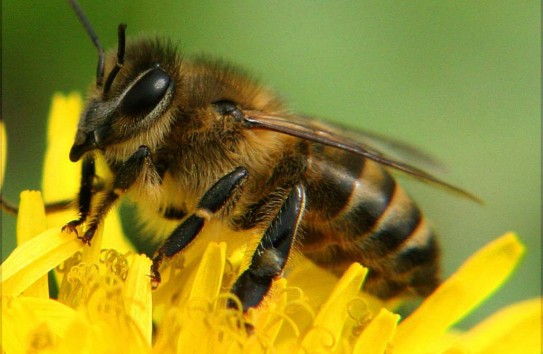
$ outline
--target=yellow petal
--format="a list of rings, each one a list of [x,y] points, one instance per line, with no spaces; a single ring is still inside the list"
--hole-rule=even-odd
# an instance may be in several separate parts
[[[47,223],[46,219],[44,206],[40,191],[23,191],[20,196],[20,200],[19,211],[17,221],[17,243],[21,244],[43,232],[47,229]]]
[[[104,236],[102,242],[102,248],[109,249],[114,249],[121,253],[126,253],[130,251],[135,251],[135,248],[125,235],[122,229],[122,225],[120,215],[118,208],[113,208],[108,214],[103,223],[104,225]]]
[[[459,340],[462,344],[471,349],[472,353],[521,353],[525,354],[536,353],[541,353],[541,323],[542,319],[541,302],[541,298],[534,299],[511,305],[494,314],[460,337]]]
[[[431,295],[425,300],[417,310],[399,325],[393,343],[395,349],[397,353],[425,352],[437,339],[445,333],[447,329],[462,318],[491,294],[505,281],[515,268],[523,252],[523,247],[514,234],[510,233],[490,243],[471,257],[448,279]]]
[[[104,317],[96,317],[88,315],[74,320],[68,328],[66,334],[55,353],[67,354],[78,353],[86,354],[103,353],[114,353],[147,354],[151,352],[150,346],[143,342],[140,333],[133,330],[136,328],[125,322],[126,318],[117,318],[104,314]]]
[[[152,332],[152,296],[149,275],[151,263],[150,259],[144,255],[133,255],[131,261],[131,266],[123,289],[125,301],[125,308],[127,313],[137,325],[148,345],[151,346]]]
[[[104,223],[100,223],[91,241],[90,246],[86,245],[82,249],[82,262],[89,264],[99,263],[100,255],[102,250],[102,246],[104,235],[103,228],[104,230]],[[80,243],[84,243],[80,241]]]
[[[37,191],[25,191],[21,193],[18,217],[17,218],[17,243],[20,244],[30,239],[43,232],[47,229],[47,222],[41,193]],[[45,298],[49,297],[48,279],[47,274],[41,277],[23,293],[27,296],[32,296]]]
[[[367,273],[367,268],[362,267],[359,263],[354,263],[348,269],[338,282],[332,293],[315,318],[312,329],[305,336],[302,343],[302,348],[309,352],[321,349],[330,349],[334,348],[338,345],[341,332],[348,314],[348,307],[351,302],[359,293],[363,282]]]
[[[472,354],[473,352],[469,349],[465,347],[460,344],[456,344],[458,345],[452,346],[440,352],[442,354]]]
[[[57,301],[48,299],[21,296],[17,298],[2,298],[2,323],[10,325],[2,325],[2,346],[6,353],[21,353],[38,352],[37,349],[42,349],[55,346],[59,339],[64,337],[70,324],[78,315],[76,311],[69,307]],[[35,348],[38,342],[41,348]]]
[[[307,297],[310,304],[313,308],[319,308],[327,299],[336,285],[339,278],[323,268],[318,266],[313,262],[303,256],[295,255],[288,266],[291,268],[288,275],[289,287],[296,287],[304,290],[304,293]],[[311,277],[307,275],[311,273]],[[319,281],[315,281],[315,279],[319,279]]]
[[[54,202],[74,199],[78,191],[80,178],[80,163],[72,163],[69,159],[69,152],[76,133],[77,124],[82,108],[82,97],[77,93],[72,93],[67,96],[58,93],[53,96],[52,104],[49,115],[49,119],[47,141],[47,148],[45,157],[44,168],[43,190],[44,198],[47,202]]]
[[[388,346],[395,332],[400,316],[392,313],[385,309],[381,309],[377,316],[370,322],[356,341],[353,353],[357,354],[370,353],[384,353]]]
[[[0,190],[2,186],[5,173],[6,158],[7,150],[7,136],[5,131],[5,127],[3,123],[4,122],[0,120],[0,145],[1,143],[0,150],[1,148],[0,155],[0,186]]]
[[[189,297],[189,302],[197,301],[201,301],[206,304],[214,306],[216,300],[218,296],[225,266],[226,252],[226,243],[223,242],[219,244],[213,243],[209,243],[200,263]]]
[[[101,341],[93,341],[91,337],[91,324],[82,316],[78,316],[71,322],[66,331],[66,333],[56,352],[57,354],[88,353],[100,353],[99,349]]]
[[[29,286],[41,277],[45,276],[49,271],[71,256],[83,247],[83,243],[74,236],[62,232],[57,228],[48,230],[20,245],[9,255],[0,268],[0,274],[3,296],[17,296]]]
[[[189,347],[196,348],[206,353],[206,347],[211,351],[214,341],[209,340],[209,336],[213,333],[210,329],[204,322],[205,315],[211,312],[215,305],[218,297],[224,271],[226,258],[226,243],[217,244],[212,242],[207,247],[197,270],[195,278],[188,297],[186,305],[187,311],[178,340],[178,348],[182,350]]]

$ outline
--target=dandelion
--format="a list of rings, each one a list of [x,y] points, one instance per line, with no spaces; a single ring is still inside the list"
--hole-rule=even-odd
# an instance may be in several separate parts
[[[17,224],[18,246],[1,266],[2,300],[2,350],[7,353],[187,353],[496,353],[539,353],[541,349],[541,298],[530,300],[506,307],[466,332],[455,330],[453,326],[493,293],[507,280],[522,256],[523,247],[514,234],[508,233],[478,251],[470,258],[408,317],[402,320],[390,306],[360,291],[368,270],[355,262],[339,280],[299,255],[295,255],[292,270],[276,282],[263,304],[245,314],[225,306],[232,282],[245,267],[244,248],[223,242],[205,242],[197,256],[184,254],[163,270],[164,281],[156,291],[151,291],[149,277],[150,260],[134,250],[123,234],[116,210],[111,212],[93,240],[91,248],[71,234],[61,232],[61,226],[76,216],[75,210],[68,210],[61,216],[46,216],[40,192],[22,192]],[[66,119],[77,119],[82,100],[76,95],[65,97],[56,95],[53,102],[49,134],[56,134],[47,151],[43,192],[46,200],[52,202],[66,199],[75,194],[78,179],[76,166],[56,157],[67,155],[71,140],[59,141],[60,136],[72,137],[74,132],[66,132]],[[57,298],[50,298],[47,275],[53,269],[56,274],[59,289]],[[60,189],[54,179],[66,181]]]

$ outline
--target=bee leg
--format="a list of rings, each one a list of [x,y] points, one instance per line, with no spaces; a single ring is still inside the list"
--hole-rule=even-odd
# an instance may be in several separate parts
[[[78,194],[78,209],[79,219],[71,221],[64,226],[63,225],[62,231],[75,232],[78,237],[77,227],[84,223],[90,213],[91,201],[94,192],[93,189],[93,183],[96,175],[95,170],[95,161],[92,156],[88,156],[83,160],[82,166],[80,186]]]
[[[155,253],[151,270],[151,284],[153,289],[157,288],[161,280],[159,268],[164,258],[168,258],[173,256],[182,250],[194,239],[204,226],[204,221],[217,213],[224,208],[227,203],[232,201],[238,194],[239,189],[248,176],[248,171],[242,167],[238,168],[221,178],[204,194],[199,203],[196,212],[190,216],[179,225],[165,241],[161,247]]]
[[[301,185],[296,185],[290,192],[276,217],[272,221],[270,225],[262,237],[260,242],[255,251],[248,269],[243,272],[232,287],[231,292],[238,297],[241,303],[243,312],[245,312],[251,307],[257,306],[265,296],[271,287],[273,279],[280,275],[288,259],[290,251],[296,235],[303,213],[305,200],[305,193]],[[228,300],[228,307],[237,309],[238,305],[234,300]]]
[[[78,236],[83,242],[89,245],[100,223],[107,214],[113,205],[126,190],[131,187],[141,174],[146,165],[152,164],[151,157],[151,152],[147,146],[141,146],[121,167],[116,175],[113,185],[113,189],[106,192],[105,196],[101,199],[95,209],[96,213],[89,222],[87,230],[83,236]],[[79,199],[85,202],[86,214],[80,213],[84,217],[67,224],[63,229],[67,228],[71,231],[75,230],[75,227],[79,225],[86,220],[90,212],[90,204],[93,192],[90,188],[88,195],[85,195],[85,199]],[[88,180],[92,181],[94,177],[94,173]],[[83,182],[81,188],[83,190]]]

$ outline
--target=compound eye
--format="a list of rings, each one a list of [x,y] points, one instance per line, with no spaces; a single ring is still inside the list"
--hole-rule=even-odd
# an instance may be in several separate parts
[[[129,115],[145,115],[152,111],[160,102],[162,100],[169,88],[172,80],[168,74],[158,67],[156,67],[145,74],[131,87],[122,100],[120,107],[122,113]]]

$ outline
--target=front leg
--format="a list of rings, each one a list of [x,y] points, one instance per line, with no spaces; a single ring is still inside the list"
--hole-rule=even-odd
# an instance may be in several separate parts
[[[147,146],[141,146],[120,168],[115,177],[112,188],[106,192],[104,197],[98,203],[95,209],[96,211],[89,222],[88,228],[83,236],[78,236],[83,242],[89,245],[99,225],[120,196],[126,192],[135,182],[147,166],[152,166],[151,153]],[[83,223],[89,217],[91,205],[91,200],[93,196],[93,189],[88,187],[88,182],[94,179],[94,159],[92,159],[92,177],[82,178],[82,183],[79,196],[80,210],[80,218],[69,223],[62,230],[77,231],[76,227]],[[87,184],[83,183],[84,179]]]
[[[196,212],[191,215],[178,226],[165,241],[161,247],[156,251],[152,261],[151,272],[151,284],[153,289],[157,288],[161,281],[159,269],[161,264],[165,257],[170,258],[185,248],[198,234],[204,226],[204,221],[217,213],[225,207],[228,202],[232,202],[239,194],[239,189],[246,180],[248,176],[248,172],[244,167],[239,167],[218,180],[203,196],[198,204]]]
[[[84,223],[90,213],[92,197],[95,192],[94,187],[94,180],[96,176],[95,161],[92,156],[87,156],[83,161],[82,165],[80,186],[78,194],[78,209],[79,218],[70,222],[63,226],[62,231],[75,232],[78,238],[80,238],[76,228]]]
[[[248,269],[244,271],[234,284],[231,291],[240,300],[243,312],[246,312],[249,308],[257,306],[263,299],[271,287],[274,278],[280,275],[284,268],[287,261],[301,221],[305,205],[305,193],[301,185],[297,185],[293,187],[278,213],[262,237],[260,242],[255,251]],[[238,308],[238,304],[232,300],[228,300],[227,307],[234,308]]]

